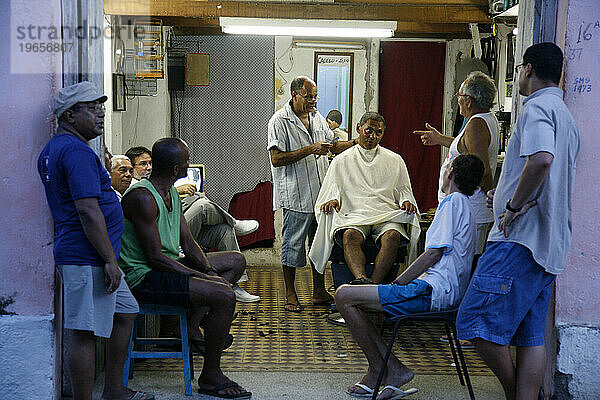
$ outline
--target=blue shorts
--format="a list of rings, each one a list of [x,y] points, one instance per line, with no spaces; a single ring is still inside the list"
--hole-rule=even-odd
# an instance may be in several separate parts
[[[500,345],[531,346],[540,346],[544,344],[545,325],[552,285],[556,276],[545,271],[533,258],[531,251],[520,244],[508,242],[488,242],[486,250],[479,260],[478,265],[460,306],[456,323],[459,339],[467,339],[480,338]]]
[[[386,312],[395,316],[415,313],[426,312],[430,312],[432,288],[428,283],[422,280],[416,279],[406,285],[389,284],[387,285],[378,285],[378,293],[380,302]]]
[[[314,213],[306,213],[298,212],[287,209],[283,209],[283,224],[281,258],[282,265],[292,267],[302,267],[306,266],[306,249],[305,245],[307,236],[309,239],[309,247],[311,246],[316,232],[317,226],[316,219]]]

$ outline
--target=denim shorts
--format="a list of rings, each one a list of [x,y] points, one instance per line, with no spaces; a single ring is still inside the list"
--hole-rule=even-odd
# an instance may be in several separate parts
[[[523,245],[510,242],[488,242],[486,250],[479,260],[478,265],[460,306],[456,323],[459,339],[467,339],[480,338],[500,345],[531,346],[540,346],[544,344],[545,325],[552,285],[556,276],[545,271],[533,258],[531,251]]]
[[[406,285],[388,284],[390,285],[378,285],[378,293],[380,302],[386,312],[395,316],[415,313],[426,312],[430,312],[432,288],[426,281],[416,279]]]
[[[139,311],[138,304],[123,278],[115,292],[108,294],[105,279],[104,268],[100,266],[80,265],[56,265],[57,269],[62,281],[64,292],[64,325],[65,329],[92,331],[95,336],[106,338],[111,336],[113,325],[114,313],[120,313],[134,314]]]
[[[281,254],[281,259],[282,265],[292,267],[302,267],[306,266],[306,249],[305,245],[307,236],[309,240],[309,247],[311,246],[317,229],[317,225],[314,213],[306,213],[298,212],[287,209],[283,209],[283,230],[282,234],[283,238]]]

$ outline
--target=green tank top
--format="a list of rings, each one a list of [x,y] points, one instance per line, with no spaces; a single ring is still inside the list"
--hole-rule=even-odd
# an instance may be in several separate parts
[[[170,189],[170,193],[172,201],[172,210],[169,211],[160,195],[149,179],[142,179],[127,190],[124,195],[130,191],[137,188],[145,188],[150,191],[154,198],[158,208],[158,214],[156,220],[161,240],[161,250],[163,254],[175,260],[179,258],[180,232],[181,202],[177,191],[173,185]],[[140,244],[133,224],[125,217],[124,230],[121,240],[121,249],[119,261],[119,265],[125,274],[125,279],[130,288],[133,288],[141,283],[145,276],[152,268],[149,267],[146,257]]]

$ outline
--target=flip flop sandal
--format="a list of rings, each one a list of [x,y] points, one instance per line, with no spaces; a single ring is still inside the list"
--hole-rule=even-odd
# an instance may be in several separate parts
[[[149,394],[142,391],[137,391],[128,399],[131,400],[155,400],[155,398],[154,396]]]
[[[229,388],[236,387],[242,388],[236,382],[230,381],[217,386],[212,389],[212,390],[201,388],[198,389],[198,393],[208,395],[219,398],[232,399],[248,399],[252,397],[252,393],[247,391],[241,393],[233,394],[220,394],[219,392]]]
[[[373,389],[364,384],[358,382],[353,385],[353,386],[357,387],[365,391],[365,393],[359,393],[347,391],[346,392],[349,396],[357,398],[371,398],[373,394]]]
[[[387,398],[386,400],[395,400],[400,399],[415,393],[419,390],[415,388],[408,389],[404,391],[398,387],[391,385],[387,385],[379,391],[379,395],[381,395],[381,393],[387,389],[392,390],[392,396]]]

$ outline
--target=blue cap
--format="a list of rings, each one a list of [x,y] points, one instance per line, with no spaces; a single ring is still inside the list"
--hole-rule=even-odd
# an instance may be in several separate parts
[[[74,105],[81,102],[90,102],[100,100],[104,103],[108,97],[101,93],[97,92],[96,88],[90,81],[84,81],[79,83],[60,89],[53,98],[52,111],[59,118],[65,110],[69,109]]]

